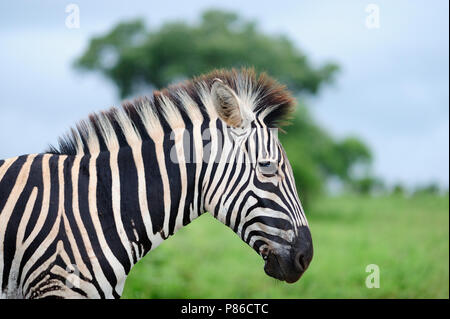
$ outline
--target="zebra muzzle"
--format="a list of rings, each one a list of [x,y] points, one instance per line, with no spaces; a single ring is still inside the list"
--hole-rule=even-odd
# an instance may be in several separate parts
[[[308,267],[313,257],[313,249],[311,235],[309,229],[303,225],[299,230],[297,238],[289,250],[283,250],[278,252],[275,250],[270,250],[266,256],[264,269],[267,275],[282,281],[286,281],[288,283],[293,283],[299,280]]]

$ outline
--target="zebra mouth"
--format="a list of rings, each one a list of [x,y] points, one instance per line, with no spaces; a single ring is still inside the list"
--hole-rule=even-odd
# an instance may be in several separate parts
[[[270,252],[265,259],[265,263],[264,270],[267,275],[276,279],[289,283],[293,283],[299,280],[302,275],[304,271],[296,269],[292,264],[291,259],[282,256],[278,256],[274,253]]]

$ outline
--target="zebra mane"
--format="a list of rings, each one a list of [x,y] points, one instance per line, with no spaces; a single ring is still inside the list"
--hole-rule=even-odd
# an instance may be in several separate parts
[[[66,134],[58,139],[58,146],[49,146],[47,153],[70,155],[85,154],[94,154],[128,145],[135,142],[140,143],[150,138],[161,138],[165,133],[177,128],[186,128],[194,123],[217,118],[217,113],[211,99],[211,87],[215,79],[220,79],[234,90],[239,98],[242,105],[251,109],[259,119],[269,127],[279,127],[285,124],[294,110],[294,100],[285,87],[263,72],[257,77],[254,69],[216,70],[158,91],[154,91],[150,97],[141,97],[131,101],[124,101],[121,108],[110,108],[109,110],[91,114],[87,120],[81,121]]]

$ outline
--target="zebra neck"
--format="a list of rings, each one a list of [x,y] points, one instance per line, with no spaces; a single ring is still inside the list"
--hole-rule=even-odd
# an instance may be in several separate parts
[[[97,210],[106,236],[113,249],[118,251],[113,253],[121,257],[121,262],[128,264],[128,258],[130,267],[148,252],[185,225],[203,213],[201,195],[200,179],[203,163],[188,160],[179,161],[170,156],[171,150],[178,147],[173,140],[165,138],[161,143],[150,140],[138,145],[121,148],[115,151],[103,152],[97,155],[86,157],[81,160],[81,165],[87,167],[90,172],[88,189],[95,189],[96,204],[89,207],[89,211]]]
[[[232,202],[233,198],[239,195],[239,187],[236,187],[250,172],[246,164],[245,153],[241,152],[240,142],[235,138],[231,137],[231,129],[218,119],[217,121],[211,122],[209,129],[210,131],[210,144],[207,148],[211,151],[209,155],[205,154],[206,161],[204,178],[202,180],[203,185],[202,190],[202,201],[204,204],[204,209],[213,215],[214,217],[227,226],[230,226],[229,214],[231,206],[226,202]],[[222,195],[228,190],[233,190],[226,196]],[[230,197],[231,194],[235,195]]]

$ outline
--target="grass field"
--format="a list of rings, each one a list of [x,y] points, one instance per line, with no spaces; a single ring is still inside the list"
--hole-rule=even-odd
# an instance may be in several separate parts
[[[263,260],[234,233],[207,214],[200,217],[146,256],[133,268],[125,286],[123,298],[449,298],[449,198],[426,196],[412,198],[394,197],[345,197],[327,198],[311,207],[307,213],[312,233],[315,253],[312,263],[300,281],[290,285],[268,277],[263,271]],[[380,270],[380,288],[369,289],[365,285],[367,264],[377,264]]]

